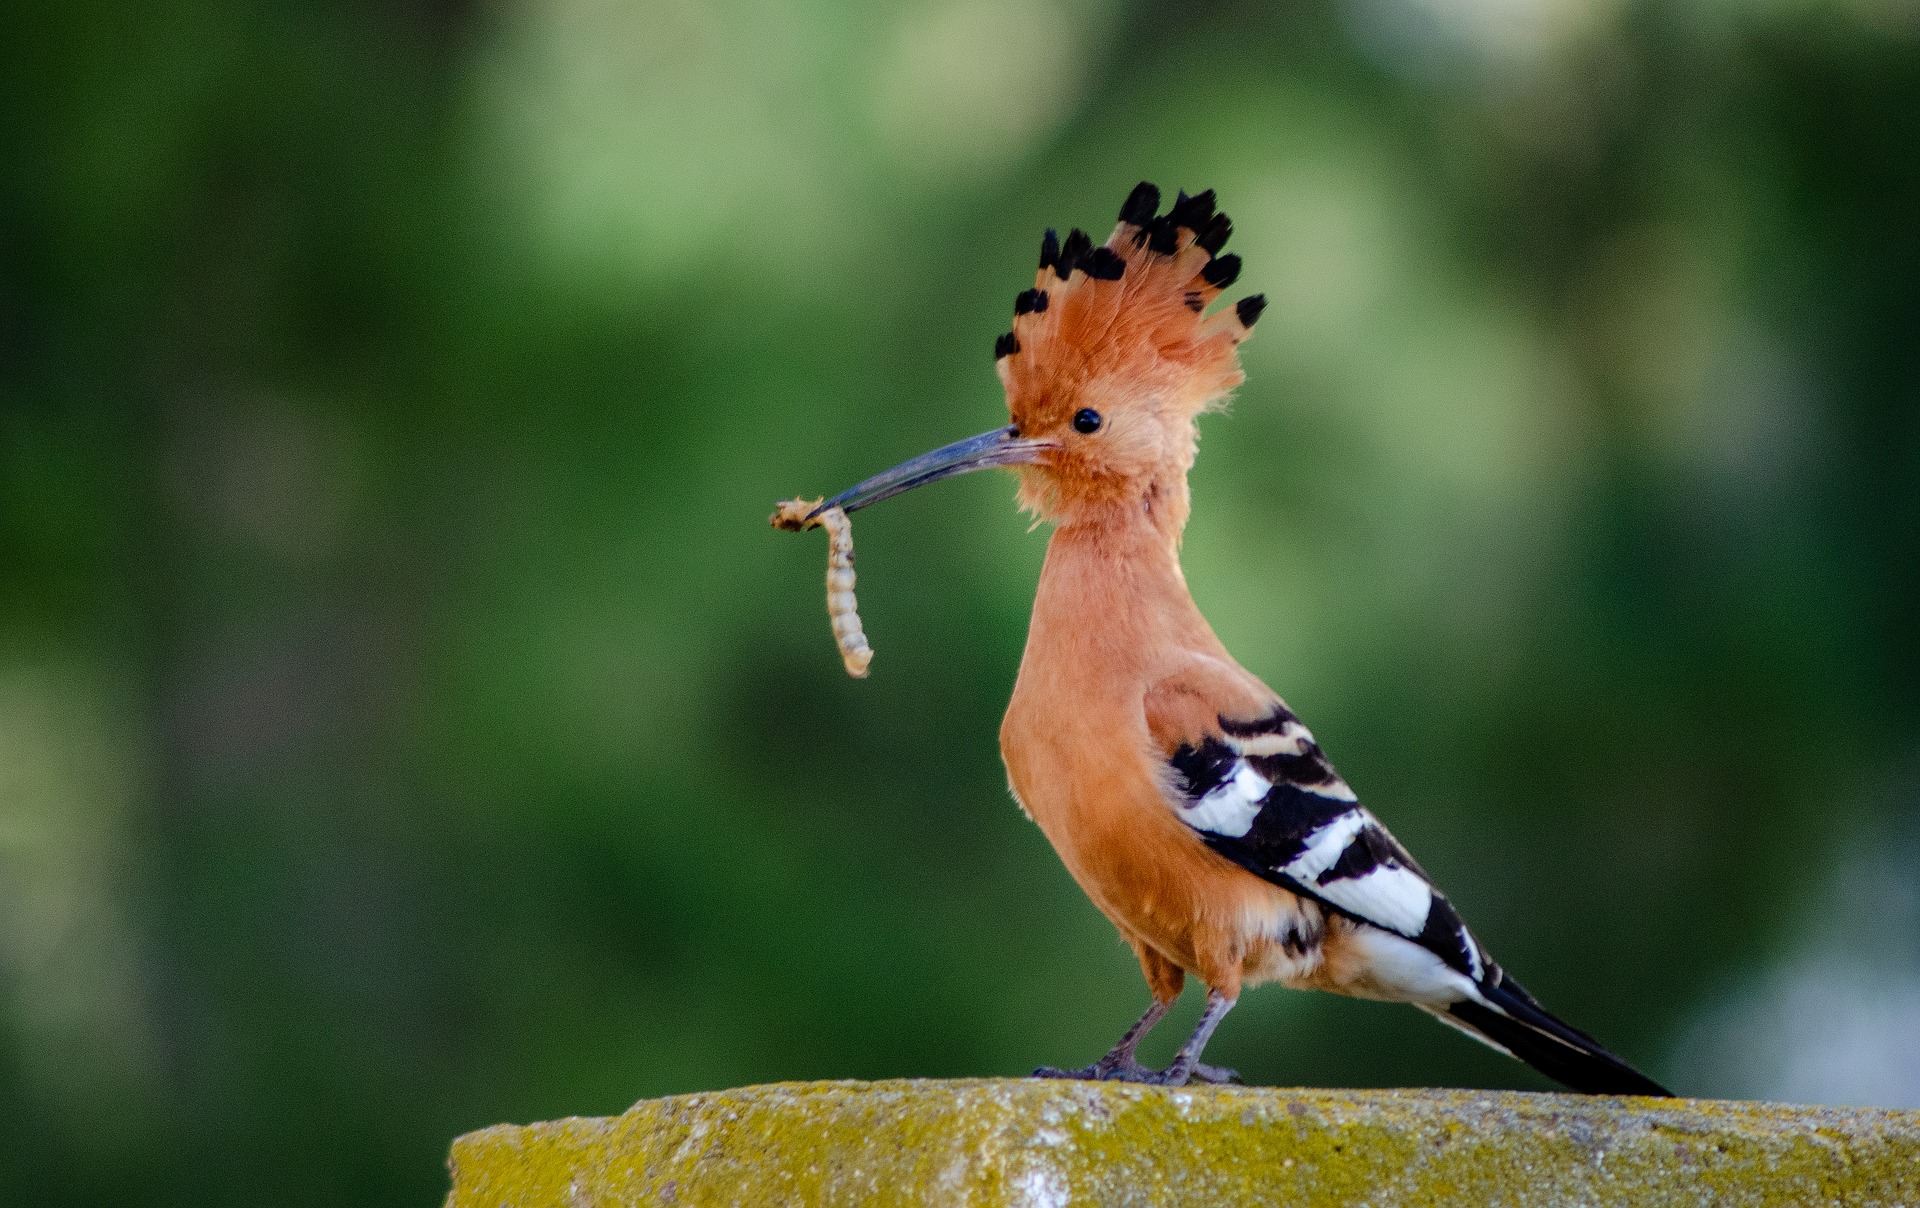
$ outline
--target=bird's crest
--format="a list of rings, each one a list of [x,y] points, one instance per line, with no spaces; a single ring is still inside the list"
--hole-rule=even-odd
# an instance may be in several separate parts
[[[1016,296],[1013,328],[996,342],[996,362],[1016,423],[1038,431],[1064,423],[1095,385],[1122,390],[1191,416],[1222,403],[1242,379],[1236,350],[1266,305],[1257,294],[1209,316],[1205,311],[1240,274],[1240,257],[1220,252],[1232,229],[1228,215],[1217,212],[1211,189],[1189,198],[1183,191],[1166,214],[1157,214],[1160,192],[1144,181],[1131,192],[1108,241],[1096,247],[1085,232],[1074,228],[1063,241],[1050,229],[1043,239],[1034,287]]]
[[[1144,181],[1130,193],[1112,235],[1101,247],[1076,228],[1062,242],[1051,229],[1044,236],[1034,286],[1016,297],[1013,329],[997,340],[996,362],[1015,429],[1024,436],[1059,442],[1042,463],[1022,469],[1021,502],[1037,516],[1058,522],[1143,498],[1153,502],[1155,519],[1176,536],[1188,511],[1185,475],[1195,457],[1196,416],[1222,404],[1243,379],[1236,350],[1266,305],[1258,294],[1209,315],[1208,308],[1239,276],[1240,258],[1221,251],[1232,229],[1229,218],[1216,210],[1211,189],[1189,198],[1183,191],[1166,214],[1158,214],[1159,189]],[[1076,439],[1072,432],[1100,432],[1099,438]]]

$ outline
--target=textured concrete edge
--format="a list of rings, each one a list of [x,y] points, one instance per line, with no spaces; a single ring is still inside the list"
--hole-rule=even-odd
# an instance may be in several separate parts
[[[450,1207],[643,1202],[911,1203],[936,1198],[982,1204],[1060,1204],[1084,1201],[1332,1202],[1477,1203],[1529,1202],[1920,1203],[1920,1112],[1691,1100],[1610,1099],[1515,1092],[1202,1088],[1173,1091],[1148,1087],[982,1080],[790,1083],[643,1100],[621,1116],[490,1127],[462,1137],[452,1146]]]

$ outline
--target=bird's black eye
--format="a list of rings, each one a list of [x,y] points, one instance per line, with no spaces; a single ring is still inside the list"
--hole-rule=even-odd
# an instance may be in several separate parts
[[[1099,412],[1090,408],[1083,408],[1076,413],[1072,420],[1072,425],[1075,430],[1083,434],[1091,434],[1099,430],[1102,424],[1102,417]]]

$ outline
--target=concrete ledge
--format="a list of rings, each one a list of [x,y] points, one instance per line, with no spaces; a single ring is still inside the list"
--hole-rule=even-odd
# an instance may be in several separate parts
[[[461,1137],[452,1145],[449,1208],[610,1208],[614,1205],[960,1205],[1062,1208],[1067,1205],[1255,1204],[1662,1205],[1920,1205],[1920,1112],[1698,1100],[1600,1099],[1575,1095],[1427,1090],[1348,1091],[1226,1087],[1173,1090],[1124,1085],[1004,1080],[904,1081],[781,1084],[642,1101],[620,1117],[488,1128]]]

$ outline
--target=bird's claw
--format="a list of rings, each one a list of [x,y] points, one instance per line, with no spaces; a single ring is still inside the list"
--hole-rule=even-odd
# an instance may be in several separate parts
[[[1064,1069],[1057,1067],[1041,1067],[1035,1070],[1034,1076],[1038,1078],[1102,1081],[1150,1082],[1160,1075],[1134,1061],[1109,1061],[1104,1059],[1089,1066],[1076,1069]]]
[[[1197,1062],[1188,1074],[1178,1074],[1174,1067],[1160,1071],[1151,1070],[1135,1061],[1111,1062],[1103,1060],[1089,1066],[1076,1069],[1064,1069],[1056,1067],[1040,1067],[1034,1071],[1034,1077],[1039,1078],[1097,1081],[1116,1081],[1165,1086],[1179,1086],[1194,1081],[1210,1084],[1239,1084],[1243,1081],[1237,1071]]]

